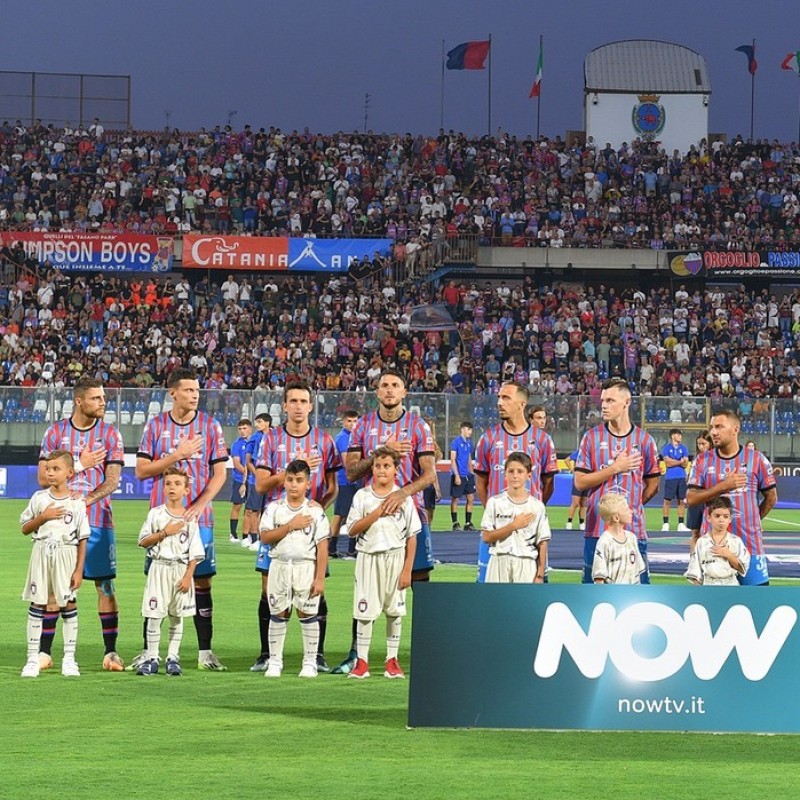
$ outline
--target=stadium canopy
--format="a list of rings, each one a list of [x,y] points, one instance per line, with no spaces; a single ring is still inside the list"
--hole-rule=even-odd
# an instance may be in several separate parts
[[[645,91],[661,94],[690,94],[695,93],[710,94],[711,86],[705,59],[698,53],[684,46],[657,40],[627,40],[605,44],[589,52],[584,62],[585,92],[604,92],[637,93]]]

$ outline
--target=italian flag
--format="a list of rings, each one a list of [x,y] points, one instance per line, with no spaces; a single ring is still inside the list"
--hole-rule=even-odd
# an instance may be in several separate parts
[[[781,69],[792,71],[796,74],[800,75],[800,51],[793,53],[789,53],[784,59],[781,65]]]
[[[540,97],[543,60],[543,47],[540,42],[540,46],[537,64],[535,80],[530,91],[529,98]]]

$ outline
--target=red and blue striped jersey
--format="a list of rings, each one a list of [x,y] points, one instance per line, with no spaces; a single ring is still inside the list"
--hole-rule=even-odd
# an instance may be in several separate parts
[[[266,469],[271,475],[284,471],[290,462],[304,454],[308,457],[319,455],[323,463],[312,472],[309,497],[320,504],[326,492],[326,478],[329,473],[335,473],[343,464],[331,436],[318,427],[312,426],[304,436],[294,436],[288,433],[284,425],[269,431],[263,438],[260,450],[255,460],[257,469]],[[282,498],[285,493],[283,487],[278,486],[267,497],[267,502],[273,502]]]
[[[421,477],[420,456],[435,456],[435,448],[432,434],[429,426],[418,414],[405,410],[400,418],[393,422],[384,421],[380,416],[378,411],[369,412],[359,419],[351,434],[348,451],[357,453],[364,459],[369,458],[376,448],[385,444],[391,436],[397,441],[410,441],[412,446],[410,452],[400,460],[397,477],[400,486],[406,486]],[[423,523],[427,522],[424,507],[423,493],[419,492],[412,498]],[[372,484],[372,473],[365,475],[365,487]]]
[[[637,470],[617,474],[599,485],[588,490],[585,534],[586,538],[597,538],[603,533],[604,525],[599,513],[599,501],[605,493],[614,492],[624,494],[634,515],[630,528],[638,539],[646,540],[647,536],[643,502],[644,482],[646,478],[661,477],[657,446],[649,433],[634,425],[627,435],[620,437],[611,433],[606,424],[601,424],[592,428],[585,433],[579,446],[574,472],[592,473],[605,468],[623,451],[632,452],[638,450],[642,457],[641,467]]]
[[[733,506],[730,530],[743,541],[752,556],[763,555],[762,524],[759,510],[760,494],[777,486],[771,465],[767,458],[759,451],[740,448],[737,454],[727,458],[722,456],[714,449],[698,455],[693,464],[688,481],[688,487],[706,490],[724,480],[732,473],[738,472],[747,475],[747,486],[726,494]],[[710,529],[710,519],[705,509],[701,534],[707,534]]]
[[[537,427],[530,425],[521,434],[510,434],[501,423],[483,432],[476,449],[476,472],[488,476],[487,497],[494,497],[505,491],[505,478],[504,467],[506,459],[512,452],[521,452],[530,456],[532,463],[532,474],[530,484],[530,493],[535,499],[542,500],[542,477],[558,472],[557,455],[552,438],[544,431]]]
[[[191,505],[204,490],[212,476],[214,464],[227,461],[228,453],[222,429],[216,420],[204,412],[197,411],[195,417],[188,423],[180,424],[174,421],[169,412],[162,412],[146,424],[137,456],[155,461],[172,453],[184,438],[192,438],[199,434],[203,440],[201,449],[191,457],[177,462],[176,466],[189,472],[190,482],[187,504]],[[163,475],[154,476],[150,498],[151,509],[166,503],[163,487]],[[213,527],[212,503],[208,503],[197,522],[202,527]]]
[[[106,449],[107,455],[104,462],[94,467],[76,473],[69,483],[69,489],[88,495],[105,481],[106,466],[110,464],[124,465],[124,447],[122,437],[116,427],[99,418],[89,429],[79,429],[73,424],[71,419],[62,419],[48,427],[42,441],[39,457],[40,461],[56,450],[64,450],[70,452],[77,463],[81,454],[87,447],[93,450]],[[87,508],[90,527],[105,528],[113,528],[112,507],[112,496],[108,495]]]

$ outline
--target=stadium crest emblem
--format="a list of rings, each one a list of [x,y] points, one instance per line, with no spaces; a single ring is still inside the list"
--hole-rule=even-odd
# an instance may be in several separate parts
[[[666,113],[663,105],[659,105],[660,96],[653,94],[643,94],[638,96],[639,103],[632,109],[632,124],[634,129],[639,136],[648,141],[652,140],[662,132],[666,121]]]

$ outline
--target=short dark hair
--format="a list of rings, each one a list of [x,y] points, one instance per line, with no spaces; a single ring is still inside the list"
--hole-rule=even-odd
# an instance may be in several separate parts
[[[619,377],[606,380],[602,385],[602,390],[617,389],[626,392],[630,397],[631,391],[628,382],[623,378],[617,378]]]
[[[523,395],[526,404],[530,396],[530,392],[528,386],[522,383],[513,381],[509,381],[502,384],[502,386],[511,386],[515,388],[518,394]]]
[[[504,471],[508,468],[511,463],[520,463],[528,473],[532,472],[532,460],[528,454],[519,451],[511,452],[506,459],[504,465]]]
[[[310,478],[310,468],[307,462],[301,459],[295,459],[289,463],[285,470],[285,474],[289,474],[294,475],[303,474]]]
[[[267,422],[271,425],[272,421],[271,414],[263,412],[256,415],[255,419]]]
[[[283,394],[283,401],[286,402],[290,391],[295,390],[304,391],[308,393],[309,401],[313,400],[313,391],[310,385],[304,381],[295,381],[285,386]]]
[[[468,420],[465,420],[461,422],[460,427],[463,428],[468,428],[473,429],[474,425],[472,421]]]
[[[702,439],[707,442],[711,446],[713,446],[713,441],[710,434],[708,430],[704,430],[698,434],[696,438],[696,442]]]
[[[358,411],[352,408],[348,408],[343,411],[341,415],[343,419],[347,419],[358,418],[360,415]]]
[[[671,428],[669,432],[669,436],[672,436],[678,434],[682,434],[682,430],[679,428]]]
[[[732,502],[728,496],[724,495],[719,495],[707,503],[706,508],[708,509],[709,513],[718,508],[722,508],[732,512]]]
[[[721,416],[726,417],[730,420],[734,422],[738,425],[741,425],[741,419],[738,413],[734,410],[730,408],[721,408],[712,413],[712,418],[717,416]]]
[[[251,426],[252,426],[252,423],[250,419],[246,418],[242,418],[237,422],[237,427],[244,425]]]
[[[103,381],[98,378],[87,376],[82,376],[75,384],[73,390],[73,397],[83,397],[89,389],[103,388]]]
[[[166,384],[167,388],[170,389],[177,387],[180,382],[185,380],[190,381],[194,381],[198,380],[198,375],[194,370],[180,367],[173,370],[168,377]]]
[[[400,371],[394,368],[390,368],[382,371],[379,377],[376,385],[380,385],[380,384],[384,377],[391,376],[396,377],[402,381],[404,388],[407,388],[407,379],[405,375]]]

